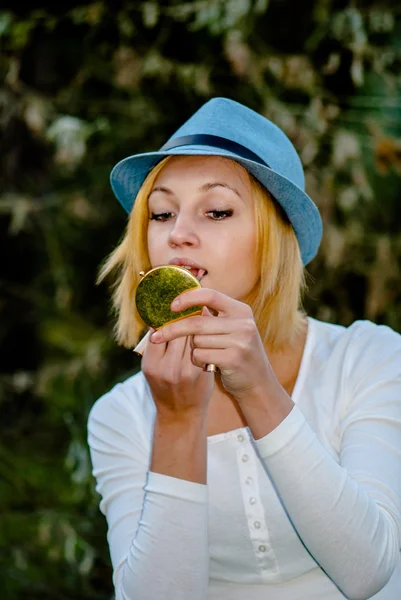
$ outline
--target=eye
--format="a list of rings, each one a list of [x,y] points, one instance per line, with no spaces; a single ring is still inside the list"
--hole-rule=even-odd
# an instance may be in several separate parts
[[[152,211],[151,215],[150,220],[156,220],[154,221],[164,222],[171,218],[172,213],[171,212],[157,213],[153,213]]]
[[[229,209],[231,210],[223,210],[225,211],[215,210],[209,211],[205,214],[210,215],[212,215],[212,219],[217,221],[219,220],[223,220],[232,216],[233,214],[233,210]]]

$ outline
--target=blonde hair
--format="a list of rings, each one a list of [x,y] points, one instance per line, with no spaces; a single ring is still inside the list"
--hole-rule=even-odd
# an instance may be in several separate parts
[[[298,243],[292,226],[281,207],[258,181],[244,169],[250,179],[251,187],[255,202],[255,215],[257,230],[256,254],[260,267],[260,278],[256,286],[245,300],[252,308],[255,321],[264,344],[272,350],[277,350],[288,344],[292,343],[305,323],[305,316],[301,310],[301,294],[305,287],[304,271]],[[164,167],[172,157],[169,156],[156,165],[147,176],[135,199],[126,230],[121,242],[105,261],[99,272],[98,283],[115,271],[112,299],[114,311],[116,315],[115,336],[118,343],[128,348],[134,347],[147,327],[138,314],[135,304],[135,291],[140,280],[139,271],[146,271],[151,267],[147,247],[147,231],[149,218],[148,198],[157,177]]]
[[[260,278],[257,285],[245,301],[252,308],[255,321],[264,344],[272,350],[277,350],[295,341],[299,333],[305,327],[305,315],[301,306],[301,297],[306,288],[305,275],[299,245],[293,228],[285,212],[262,184],[249,174],[253,194],[257,231],[256,259],[260,266]]]

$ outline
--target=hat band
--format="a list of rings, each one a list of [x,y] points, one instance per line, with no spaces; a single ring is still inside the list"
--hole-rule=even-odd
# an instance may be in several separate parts
[[[190,145],[211,146],[234,153],[243,158],[251,160],[269,168],[269,165],[264,161],[255,153],[244,146],[238,143],[219,136],[204,134],[196,134],[175,138],[169,141],[160,148],[160,153],[178,147]]]

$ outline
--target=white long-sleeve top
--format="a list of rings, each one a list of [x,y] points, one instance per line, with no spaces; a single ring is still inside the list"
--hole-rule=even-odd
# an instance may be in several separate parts
[[[360,320],[348,328],[308,319],[308,335],[293,396],[294,408],[278,427],[256,442],[247,427],[208,437],[207,486],[148,471],[151,458],[155,406],[145,378],[141,372],[119,384],[95,403],[88,420],[89,443],[97,489],[101,496],[100,509],[107,518],[116,600],[329,600],[350,599],[401,600],[401,336],[387,327]]]

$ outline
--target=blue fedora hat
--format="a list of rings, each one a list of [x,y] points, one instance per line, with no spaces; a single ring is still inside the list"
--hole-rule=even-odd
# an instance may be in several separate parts
[[[201,155],[222,156],[236,161],[262,183],[284,210],[293,226],[300,248],[302,259],[305,265],[313,259],[317,252],[322,236],[322,224],[318,208],[304,191],[305,185],[303,169],[300,159],[292,143],[280,128],[261,115],[239,103],[225,98],[213,98],[205,104],[177,130],[162,148],[157,151],[130,156],[117,163],[111,173],[111,186],[117,198],[126,211],[130,212],[138,192],[150,170],[162,159],[170,155]]]

